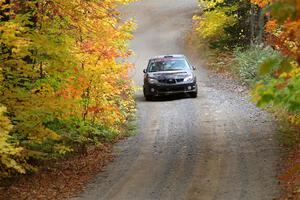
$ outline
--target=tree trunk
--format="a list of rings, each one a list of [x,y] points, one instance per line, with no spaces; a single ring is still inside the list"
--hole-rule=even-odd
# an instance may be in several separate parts
[[[259,8],[258,17],[258,25],[257,32],[258,30],[257,39],[257,44],[262,44],[263,42],[264,33],[264,29],[265,21],[263,13],[261,8]]]

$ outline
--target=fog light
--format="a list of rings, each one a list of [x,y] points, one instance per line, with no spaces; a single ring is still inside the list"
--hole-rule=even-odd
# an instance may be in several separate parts
[[[191,90],[193,88],[190,86],[188,86],[188,90]]]
[[[154,92],[156,90],[153,88],[151,88],[151,92]]]

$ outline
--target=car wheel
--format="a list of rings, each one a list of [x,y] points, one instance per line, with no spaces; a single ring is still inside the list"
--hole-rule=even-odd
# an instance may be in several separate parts
[[[197,91],[195,92],[190,93],[190,97],[195,98],[197,98]]]
[[[145,88],[143,88],[143,92],[145,100],[148,101],[149,101],[153,99],[153,96],[152,95],[148,95],[145,90]]]
[[[153,100],[153,96],[151,95],[144,95],[146,101],[150,101]]]

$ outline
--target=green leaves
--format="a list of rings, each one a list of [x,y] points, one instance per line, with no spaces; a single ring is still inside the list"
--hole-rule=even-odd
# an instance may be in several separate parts
[[[253,93],[254,99],[258,106],[263,107],[267,106],[268,105],[279,105],[288,108],[288,110],[292,112],[299,111],[300,109],[300,76],[295,76],[297,77],[291,77],[288,81],[283,78],[277,78],[279,79],[273,78],[265,83],[261,83],[257,84],[253,91]]]
[[[292,64],[291,63],[292,61],[290,59],[286,58],[287,59],[283,59],[280,64],[278,70],[279,74],[286,73],[287,73],[293,70]]]
[[[278,21],[276,22],[282,23],[288,18],[290,18],[295,19],[297,16],[297,11],[295,6],[292,2],[292,1],[287,0],[289,1],[279,1],[272,3],[268,10],[271,12],[272,17],[276,19]]]
[[[290,72],[293,68],[291,64],[291,60],[290,60],[287,58],[283,59],[279,57],[270,57],[263,61],[259,68],[259,74],[262,76],[269,74],[274,70],[276,70],[277,73],[281,74],[285,72]]]
[[[260,75],[262,76],[271,75],[271,79],[257,85],[254,91],[254,98],[259,106],[272,105],[279,105],[282,107],[286,108],[291,112],[299,112],[300,108],[300,82],[299,49],[300,35],[298,34],[300,25],[299,24],[299,20],[300,2],[293,0],[277,0],[273,1],[269,1],[265,11],[269,14],[270,20],[266,27],[268,34],[268,38],[272,46],[282,53],[285,56],[282,60],[275,57],[270,57],[264,61],[260,67]],[[260,2],[255,0],[254,0],[254,2]]]
[[[262,75],[262,76],[267,74],[271,72],[271,71],[278,63],[278,59],[276,58],[269,58],[267,59],[260,65],[259,74]]]

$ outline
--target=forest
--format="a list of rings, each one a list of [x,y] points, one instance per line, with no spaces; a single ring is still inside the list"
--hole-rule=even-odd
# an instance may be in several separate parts
[[[201,0],[199,5],[203,8],[203,14],[193,16],[197,26],[195,29],[201,46],[203,42],[215,51],[215,55],[225,53],[230,57],[229,61],[225,64],[227,69],[239,77],[241,81],[252,89],[251,93],[254,101],[258,106],[271,109],[279,114],[288,114],[280,118],[288,121],[292,128],[299,130],[300,118],[300,70],[299,66],[300,58],[300,2],[296,0],[281,0],[277,1],[267,0],[218,0],[214,1],[208,0]],[[294,141],[286,141],[290,143],[295,143],[299,142],[299,138],[290,138]]]
[[[250,85],[254,87],[253,95],[255,100],[259,106],[271,105],[284,107],[293,114],[293,122],[297,123],[297,115],[300,108],[299,89],[300,85],[299,74],[300,50],[299,42],[300,38],[299,32],[300,24],[299,18],[300,5],[299,1],[294,0],[278,1],[259,0],[245,1],[233,1],[220,0],[216,1],[201,1],[201,5],[205,4],[203,19],[196,15],[194,19],[199,21],[197,29],[200,37],[206,39],[209,43],[210,47],[215,49],[228,50],[234,53],[234,63],[240,77]],[[225,20],[216,20],[221,18]]]
[[[217,71],[224,71],[236,77],[241,83],[249,88],[252,100],[257,106],[265,109],[272,113],[279,125],[279,131],[276,135],[280,145],[282,145],[291,151],[290,160],[287,161],[289,166],[282,176],[289,184],[288,188],[292,191],[291,186],[298,188],[296,183],[299,178],[300,173],[299,166],[300,120],[300,5],[300,0],[295,0],[198,0],[202,13],[193,17],[198,45],[200,49],[205,49],[204,47],[209,46],[210,55],[209,66]]]
[[[101,145],[102,141],[111,140],[123,134],[126,129],[126,125],[134,114],[135,106],[131,81],[128,77],[128,70],[132,69],[132,64],[124,60],[133,53],[127,48],[127,41],[132,38],[132,31],[135,26],[132,20],[121,22],[117,6],[131,2],[127,0],[77,1],[53,0],[49,1],[39,0],[28,1],[0,0],[0,7],[0,84],[0,177],[6,177],[18,174],[30,173],[37,170],[36,161],[54,158],[58,158],[70,153],[79,151],[84,153],[87,145]]]
[[[226,163],[227,158],[221,158],[229,149],[221,150],[228,144],[234,144],[232,138],[225,134],[225,129],[240,131],[238,125],[234,128],[224,126],[224,133],[219,133],[224,123],[216,120],[207,120],[207,125],[190,120],[182,120],[175,108],[185,106],[198,113],[191,115],[198,119],[202,112],[201,96],[192,103],[186,103],[189,99],[173,99],[169,101],[141,103],[136,101],[136,88],[129,74],[136,67],[128,59],[135,54],[129,47],[129,42],[135,38],[134,32],[138,26],[134,19],[123,19],[120,8],[138,0],[0,0],[0,181],[12,180],[38,173],[44,163],[53,163],[58,160],[62,161],[72,155],[82,155],[91,160],[99,155],[87,156],[89,148],[105,146],[108,141],[112,147],[114,142],[127,137],[130,127],[136,120],[136,103],[154,116],[141,116],[140,123],[146,133],[133,144],[131,155],[141,155],[131,167],[137,167],[140,177],[150,164],[138,163],[148,159],[154,162],[150,157],[165,159],[161,165],[155,165],[156,172],[164,171],[166,177],[184,170],[165,168],[179,163],[177,167],[195,165],[193,169],[197,170],[202,158],[196,143],[200,137],[191,134],[198,134],[208,141],[206,149],[212,156],[203,165],[215,163],[215,158]],[[188,14],[196,38],[194,44],[206,54],[198,59],[206,59],[208,67],[217,72],[225,73],[238,80],[239,84],[248,88],[251,100],[256,106],[270,113],[275,120],[279,130],[275,135],[280,147],[288,150],[289,154],[282,160],[284,167],[279,179],[284,182],[289,195],[299,193],[300,165],[300,0],[195,0],[198,4],[198,12],[191,18],[192,13]],[[145,4],[154,6],[149,8],[137,7],[136,12],[140,9],[149,15],[141,25],[145,29],[137,33],[143,44],[136,44],[143,54],[168,49],[164,42],[169,41],[176,43],[175,47],[179,49],[176,42],[183,39],[176,38],[178,32],[174,31],[160,37],[145,33],[159,33],[160,29],[169,29],[168,23],[177,12],[183,0],[168,10],[168,1],[161,12],[167,14],[161,16],[163,20],[154,18],[161,14],[156,6],[161,4],[145,0]],[[178,103],[161,116],[157,116],[159,105],[165,105],[165,109],[174,102]],[[206,99],[207,116],[217,107],[210,99]],[[237,153],[236,164],[254,164],[244,162],[248,155],[241,159]],[[246,140],[249,147],[255,147],[245,133],[241,141]],[[236,124],[236,119],[228,115],[228,124]],[[127,178],[133,178],[133,183],[139,183],[139,178],[129,174]],[[164,152],[169,146],[172,151],[171,159]],[[159,131],[168,131],[170,126],[174,126],[174,133],[164,133]],[[159,117],[168,115],[172,116],[163,123]],[[246,127],[251,118],[240,122]],[[152,46],[150,42],[161,40],[166,40]],[[164,140],[163,146],[159,150],[160,139]],[[217,171],[216,165],[206,167]],[[187,132],[182,138],[178,131]],[[186,140],[192,144],[180,145]],[[144,47],[144,43],[149,45],[149,51]],[[205,173],[209,177],[215,172]],[[206,92],[217,91],[210,88]],[[217,125],[215,130],[208,129]],[[188,121],[188,128],[184,129],[185,125]],[[216,147],[218,154],[212,151]],[[190,6],[183,11],[190,11]],[[226,170],[234,174],[234,170]],[[142,69],[140,76],[143,80]],[[196,160],[186,163],[190,159]],[[87,168],[84,163],[82,169]],[[177,185],[172,183],[169,187]],[[182,24],[186,24],[183,18]]]

